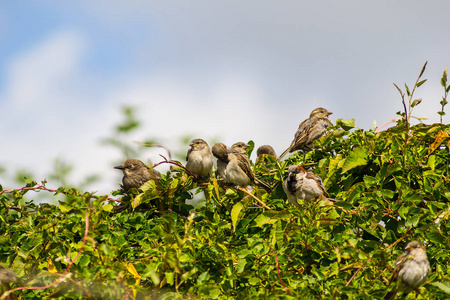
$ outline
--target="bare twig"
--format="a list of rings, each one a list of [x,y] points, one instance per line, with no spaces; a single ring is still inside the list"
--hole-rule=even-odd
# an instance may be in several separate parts
[[[37,191],[42,190],[55,193],[59,190],[47,188],[45,185],[35,185],[37,186],[30,187],[26,186],[21,188],[8,190],[4,190],[0,191],[0,195],[5,193],[9,193],[18,192],[24,190],[32,190]],[[59,192],[65,195],[71,195],[75,196],[82,197],[83,195],[72,192],[61,191]],[[122,202],[120,200],[108,197],[105,200],[120,202]],[[99,196],[91,195],[91,198],[99,198]]]
[[[284,288],[289,295],[293,297],[293,296],[290,292],[289,290],[285,285],[281,277],[280,272],[278,259],[277,254],[275,250],[273,250],[274,254],[275,254],[275,258],[277,271],[277,275],[280,283]]]
[[[272,210],[271,208],[267,206],[264,202],[251,193],[246,190],[246,189],[239,187],[238,190],[242,191],[247,194],[253,198],[258,202],[265,208],[271,210]]]
[[[142,146],[147,147],[158,147],[162,148],[167,151],[169,158],[169,160],[172,160],[171,153],[171,151],[165,146],[161,144],[153,143],[148,143],[144,142],[134,141],[134,143],[135,143]]]
[[[348,286],[353,279],[362,268],[363,267],[359,267],[357,270],[350,279],[345,286]]]

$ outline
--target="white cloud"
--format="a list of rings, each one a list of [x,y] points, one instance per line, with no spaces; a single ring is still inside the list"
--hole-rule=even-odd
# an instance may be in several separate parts
[[[13,109],[18,111],[31,110],[48,105],[52,105],[60,101],[66,100],[62,92],[63,86],[67,80],[77,72],[78,65],[85,51],[86,43],[81,35],[74,31],[60,31],[53,34],[36,46],[23,53],[17,55],[14,60],[10,62],[6,69],[7,74],[8,88],[4,96]]]

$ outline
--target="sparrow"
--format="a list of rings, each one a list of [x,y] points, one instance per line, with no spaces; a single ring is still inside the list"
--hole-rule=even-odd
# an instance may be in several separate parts
[[[250,160],[245,153],[245,148],[241,147],[232,148],[228,152],[228,163],[226,167],[225,173],[226,173],[225,181],[231,184],[242,186],[247,186],[255,182],[255,177],[253,172],[251,168]]]
[[[306,151],[312,149],[312,143],[317,140],[321,138],[325,133],[328,127],[332,126],[332,121],[327,117],[333,113],[323,108],[320,107],[315,109],[311,112],[310,117],[302,122],[299,126],[295,134],[294,139],[288,149],[287,149],[280,155],[279,159],[285,156],[288,152],[292,152],[301,149]]]
[[[266,157],[264,156],[271,156],[275,158],[276,158],[276,154],[273,148],[269,145],[262,145],[264,146],[260,146],[257,150],[257,158],[255,164],[256,165],[260,163],[260,162],[264,162],[267,165],[268,162]]]
[[[230,149],[222,143],[216,143],[212,148],[212,153],[217,159],[217,169],[219,174],[227,183],[244,187],[255,183],[262,186],[267,190],[271,190],[271,187],[266,183],[256,178],[252,170],[250,161],[246,154],[245,149],[250,146],[242,142],[235,143]]]
[[[212,149],[212,153],[217,159],[217,171],[220,177],[225,180],[226,178],[226,168],[229,161],[228,155],[228,151],[230,150],[225,144],[221,143],[217,143],[213,145]]]
[[[8,285],[9,283],[16,282],[17,280],[15,273],[8,269],[4,268],[2,269],[0,269],[0,285]]]
[[[320,177],[310,172],[306,172],[302,166],[298,165],[293,165],[288,168],[288,174],[287,178],[283,182],[283,188],[291,204],[296,207],[300,207],[298,200],[303,200],[304,204],[308,204],[311,200],[321,196],[330,197],[326,191],[322,181]]]
[[[213,157],[210,150],[209,146],[205,140],[201,139],[195,139],[190,142],[189,146],[192,147],[188,150],[186,159],[187,163],[186,164],[186,168],[194,174],[201,177],[205,177],[208,176],[212,169],[213,165]]]
[[[160,173],[152,168],[149,169],[142,161],[135,159],[127,159],[121,166],[116,166],[113,168],[122,170],[124,175],[122,179],[122,189],[126,191],[130,190],[132,187],[137,189],[141,187],[144,183],[152,179],[157,180],[161,179]]]
[[[238,142],[234,144],[233,144],[231,148],[231,150],[237,153],[246,154],[246,149],[251,146],[243,142]]]
[[[426,280],[430,271],[430,266],[424,246],[419,241],[410,241],[405,248],[406,252],[400,255],[395,262],[395,268],[392,276],[389,282],[389,285],[395,281],[397,285],[393,290],[387,293],[384,299],[394,299],[397,293],[401,291],[405,292],[405,296],[413,290],[417,292],[420,285],[422,285]],[[400,283],[397,282],[401,279]]]

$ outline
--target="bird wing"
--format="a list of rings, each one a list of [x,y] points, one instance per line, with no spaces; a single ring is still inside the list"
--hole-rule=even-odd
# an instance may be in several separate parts
[[[253,172],[251,168],[251,165],[247,156],[243,154],[239,153],[234,153],[237,159],[238,165],[251,180],[253,182],[255,179],[255,177]]]
[[[189,159],[189,157],[192,151],[193,151],[192,148],[190,148],[187,153],[186,160],[187,162]]]
[[[322,179],[318,176],[310,172],[309,172],[305,175],[307,179],[311,179],[317,182],[319,187],[322,191],[324,196],[328,198],[329,198],[329,196],[324,186]]]

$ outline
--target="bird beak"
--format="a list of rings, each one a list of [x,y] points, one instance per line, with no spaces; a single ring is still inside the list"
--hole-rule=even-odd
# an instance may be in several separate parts
[[[196,143],[190,143],[189,146],[192,147],[196,146]]]
[[[247,144],[245,144],[244,147],[244,149],[246,149],[251,146]]]
[[[327,116],[328,116],[332,114],[334,113],[329,111],[327,112]]]
[[[121,165],[117,166],[115,166],[114,169],[118,169],[122,170],[125,168]]]

